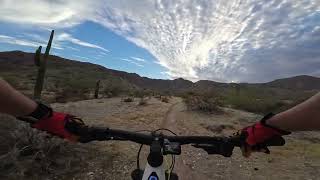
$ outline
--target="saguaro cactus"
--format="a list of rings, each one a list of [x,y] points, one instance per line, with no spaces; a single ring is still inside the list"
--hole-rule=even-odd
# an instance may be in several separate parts
[[[100,80],[99,79],[96,83],[95,91],[94,98],[97,99],[99,95],[100,84]]]
[[[36,82],[34,90],[34,99],[39,100],[41,99],[41,94],[43,87],[45,74],[46,70],[47,60],[48,59],[51,46],[54,34],[54,30],[52,30],[45,53],[43,57],[41,57],[41,51],[42,47],[40,46],[36,51],[34,58],[35,64],[38,68],[38,72],[36,80]]]

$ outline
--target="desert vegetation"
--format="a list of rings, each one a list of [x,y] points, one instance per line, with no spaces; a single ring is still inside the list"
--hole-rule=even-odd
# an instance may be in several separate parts
[[[186,105],[188,110],[205,112],[208,113],[221,113],[222,111],[221,107],[220,109],[221,103],[218,96],[215,95],[215,93],[211,92],[202,93],[188,92],[183,95],[184,101]]]
[[[308,98],[317,92],[318,79],[314,77],[302,76],[281,80],[263,84],[227,83],[219,83],[206,81],[202,81],[194,83],[181,79],[172,81],[168,80],[155,80],[146,78],[133,74],[111,70],[94,64],[79,62],[68,60],[55,56],[48,56],[47,63],[46,74],[44,81],[42,96],[42,100],[48,103],[57,102],[64,102],[91,99],[95,97],[95,93],[99,91],[98,98],[124,97],[147,98],[153,97],[157,98],[161,101],[166,102],[170,99],[170,96],[179,96],[184,98],[185,102],[189,104],[189,109],[205,111],[209,112],[219,108],[216,107],[230,107],[260,114],[264,114],[271,111],[276,112],[282,111]],[[34,86],[37,78],[37,70],[34,66],[34,54],[19,52],[11,52],[9,53],[0,54],[0,76],[6,80],[16,88],[28,96],[33,97]],[[99,90],[97,91],[97,81],[100,80],[99,86]],[[186,96],[189,92],[193,92],[195,94]]]
[[[161,99],[162,102],[169,103],[169,101],[170,101],[168,96],[162,96]]]
[[[138,105],[143,106],[147,105],[148,101],[147,103],[147,98],[141,97],[143,98],[140,98]]]
[[[0,147],[1,151],[0,160],[1,158],[0,171],[0,179],[40,179],[44,176],[50,179],[50,174],[57,176],[63,175],[64,176],[69,173],[78,171],[82,165],[86,167],[86,162],[82,162],[81,158],[80,151],[85,151],[81,145],[77,144],[71,144],[59,138],[53,138],[49,135],[43,132],[33,129],[27,124],[19,122],[12,117],[6,116],[0,114],[0,119],[5,122],[0,124],[2,143]]]

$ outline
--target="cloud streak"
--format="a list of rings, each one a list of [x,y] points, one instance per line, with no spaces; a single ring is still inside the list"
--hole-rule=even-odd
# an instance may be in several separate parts
[[[86,21],[93,21],[113,31],[139,46],[146,49],[157,59],[159,64],[167,69],[167,73],[171,78],[181,77],[191,80],[207,79],[222,81],[260,82],[282,77],[300,74],[319,74],[320,40],[320,0],[232,0],[228,1],[222,0],[182,0],[132,1],[128,0],[106,1],[99,0],[95,1],[86,0],[74,1],[69,0],[63,1],[56,0],[39,2],[34,0],[26,1],[21,0],[18,2],[2,1],[0,5],[0,20],[8,22],[27,24],[35,24],[47,27],[70,27]],[[84,42],[65,33],[60,39],[79,45],[99,49],[106,52],[103,47]],[[136,61],[143,62],[142,59],[131,57],[131,63]]]
[[[0,41],[1,43],[5,43],[17,45],[24,46],[33,47],[37,47],[41,44],[33,42],[26,40],[22,40],[11,36],[1,35],[0,36]]]
[[[136,61],[142,62],[145,63],[147,61],[145,59],[137,57],[130,57],[130,58],[135,60]]]
[[[14,36],[1,35],[0,33],[0,43],[5,43],[10,44],[17,45],[21,46],[34,47],[36,48],[40,46],[44,47],[48,46],[47,45],[41,42],[38,42],[22,38],[12,37]],[[52,48],[60,50],[64,49],[58,45],[53,45]]]
[[[76,38],[72,37],[73,36],[67,33],[60,33],[62,34],[58,34],[55,38],[56,41],[61,42],[69,42],[74,44],[77,45],[85,47],[93,48],[101,50],[105,52],[109,52],[110,51],[100,46],[90,43],[80,40]]]
[[[120,58],[120,60],[127,62],[128,62],[135,65],[140,67],[144,67],[144,65],[138,63],[133,60],[125,58]]]

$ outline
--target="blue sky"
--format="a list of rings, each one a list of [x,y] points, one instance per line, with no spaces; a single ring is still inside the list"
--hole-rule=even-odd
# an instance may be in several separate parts
[[[141,48],[122,37],[96,23],[87,21],[73,27],[64,29],[59,29],[55,30],[55,38],[52,44],[60,46],[51,49],[51,54],[70,59],[86,62],[90,62],[102,65],[108,68],[137,73],[141,75],[153,78],[168,79],[169,77],[163,73],[165,69],[157,63],[156,59],[145,49]],[[6,43],[8,42],[0,42],[0,51],[21,50],[29,52],[34,52],[36,48],[34,45],[45,45],[50,35],[50,30],[38,30],[34,27],[27,27],[10,23],[0,23],[1,35],[11,37],[29,42],[33,42],[35,44],[30,44],[15,42]],[[91,44],[87,46],[70,42],[66,40],[62,42],[56,42],[58,38],[65,34],[67,34],[73,38]]]
[[[226,82],[264,82],[276,79],[304,74],[316,76],[320,76],[320,0],[314,0],[174,0],[141,0],[137,1],[127,0],[78,0],[49,0],[6,0],[0,2],[0,51],[19,50],[34,52],[37,46],[46,44],[51,29],[55,29],[55,38],[53,44],[52,54],[80,61],[86,61],[102,65],[114,69],[137,73],[143,76],[166,79],[183,78],[194,81],[205,79]]]

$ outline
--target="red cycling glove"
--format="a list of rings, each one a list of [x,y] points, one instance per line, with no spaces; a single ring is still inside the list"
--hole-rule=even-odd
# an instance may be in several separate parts
[[[76,141],[80,138],[79,137],[73,134],[66,129],[66,125],[68,124],[72,124],[74,126],[83,126],[85,125],[82,120],[74,116],[65,113],[57,112],[53,112],[52,108],[49,107],[41,103],[38,103],[38,105],[34,112],[33,112],[25,117],[18,117],[18,119],[31,123],[31,127],[48,132],[49,133],[72,141]]]
[[[51,134],[59,136],[59,137],[67,139],[72,141],[76,141],[78,138],[78,137],[72,134],[65,129],[65,127],[67,123],[76,119],[74,116],[68,114],[57,112],[52,112],[49,116],[41,119],[36,122],[37,123],[32,124],[32,127],[41,130],[46,131]]]
[[[257,145],[261,143],[265,143],[266,141],[271,139],[274,137],[279,136],[286,135],[290,134],[290,132],[276,128],[266,124],[266,121],[275,115],[271,113],[267,115],[260,121],[251,126],[245,127],[247,128],[242,129],[241,133],[245,134],[246,138],[245,140],[247,145],[252,146],[253,146]]]

